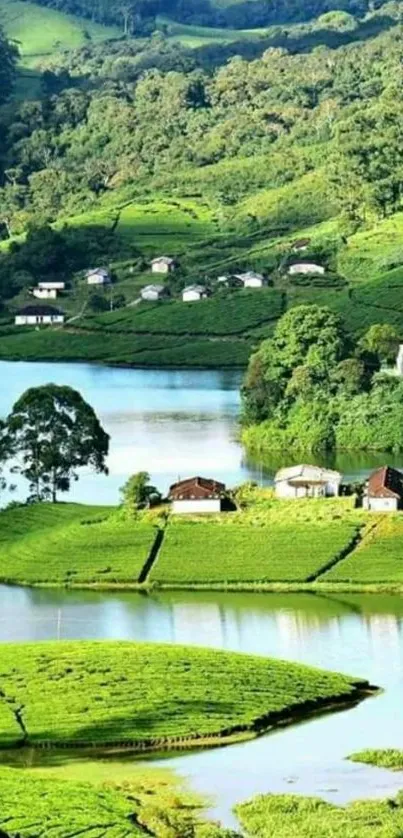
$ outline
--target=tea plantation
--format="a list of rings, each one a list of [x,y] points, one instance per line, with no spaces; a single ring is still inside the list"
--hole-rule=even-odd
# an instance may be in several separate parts
[[[72,504],[39,504],[7,510],[1,513],[0,544],[0,580],[29,584],[55,584],[68,585],[128,583],[136,583],[156,537],[156,528],[150,525],[130,523],[117,519],[112,507],[95,507]]]
[[[351,522],[299,523],[293,521],[292,528],[284,522],[266,526],[247,526],[239,524],[220,526],[215,523],[193,523],[173,522],[168,526],[158,559],[150,575],[150,580],[160,583],[190,585],[194,583],[281,582],[300,582],[313,580],[352,540],[358,530]]]
[[[387,515],[368,522],[361,544],[346,559],[337,564],[322,577],[322,581],[365,584],[376,583],[403,583],[403,519],[396,516],[391,517]]]
[[[157,747],[227,737],[233,734],[254,734],[279,720],[306,713],[339,700],[355,700],[366,694],[367,682],[287,662],[214,650],[157,644],[118,642],[42,642],[30,644],[5,644],[0,647],[2,746],[27,744],[38,745],[104,746]]]
[[[339,807],[320,799],[293,795],[260,795],[236,807],[236,813],[245,831],[250,838],[299,838],[309,836],[316,838],[370,838],[374,835],[397,838],[403,833],[403,795],[401,791],[395,800],[362,800],[351,803],[345,807]]]

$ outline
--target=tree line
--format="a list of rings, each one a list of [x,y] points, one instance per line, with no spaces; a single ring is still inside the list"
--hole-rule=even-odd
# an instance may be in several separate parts
[[[291,309],[278,322],[273,337],[263,342],[251,357],[242,389],[244,440],[248,446],[263,453],[270,450],[364,450],[403,451],[403,428],[401,420],[403,405],[403,381],[389,369],[394,364],[399,344],[399,336],[395,328],[387,324],[374,324],[356,344],[345,332],[341,319],[326,307],[302,305]]]

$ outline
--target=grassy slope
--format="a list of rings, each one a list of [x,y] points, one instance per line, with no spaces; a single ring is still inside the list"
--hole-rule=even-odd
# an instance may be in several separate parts
[[[403,583],[403,565],[402,561],[403,549],[403,519],[397,515],[378,515],[369,520],[361,542],[355,551],[324,575],[323,580],[333,582],[364,583]]]
[[[242,732],[252,734],[274,722],[298,712],[302,714],[333,701],[358,697],[366,682],[340,675],[280,661],[219,651],[161,644],[137,644],[122,642],[49,642],[45,643],[1,645],[0,662],[2,677],[2,693],[0,703],[6,703],[10,714],[10,725],[2,728],[3,748],[15,736],[14,745],[44,743],[83,746],[93,744],[106,746],[116,744],[157,747],[169,742],[227,736]],[[14,714],[20,707],[24,729],[15,735]]]
[[[51,505],[42,504],[1,511],[0,558],[0,579],[5,580],[16,580],[25,584],[57,584],[64,585],[136,583],[149,554],[155,539],[156,529],[149,524],[139,524],[117,519],[110,507],[89,507],[72,504]]]
[[[151,574],[151,581],[168,584],[260,582],[307,582],[342,551],[350,542],[357,531],[350,523],[329,523],[318,525],[314,523],[294,523],[292,527],[285,523],[278,523],[274,526],[233,525],[219,526],[213,523],[185,523],[181,521],[169,524],[160,554]]]
[[[117,27],[107,27],[28,2],[24,0],[0,0],[0,21],[8,37],[18,43],[23,67],[34,67],[39,65],[41,60],[58,52],[63,49],[73,49],[83,45],[86,41],[91,40],[96,42],[112,38],[120,37],[121,33]]]

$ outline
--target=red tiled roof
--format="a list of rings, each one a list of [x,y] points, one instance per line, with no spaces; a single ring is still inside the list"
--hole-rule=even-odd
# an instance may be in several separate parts
[[[173,500],[220,498],[226,489],[225,484],[215,480],[197,476],[179,481],[171,486],[169,492],[169,498]]]
[[[378,469],[371,474],[368,481],[368,493],[369,497],[390,497],[399,499],[403,499],[403,474],[399,471],[389,466],[385,466]]]

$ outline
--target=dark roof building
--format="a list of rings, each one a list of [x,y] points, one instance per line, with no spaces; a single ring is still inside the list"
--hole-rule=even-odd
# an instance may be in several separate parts
[[[221,499],[225,493],[226,489],[225,484],[215,480],[198,476],[178,481],[170,486],[169,497],[172,500],[198,500]]]
[[[23,308],[18,310],[18,315],[27,316],[37,316],[41,317],[46,316],[60,316],[64,315],[64,312],[52,306],[46,305],[28,305]]]
[[[395,498],[400,501],[403,500],[403,474],[399,471],[389,466],[383,466],[372,473],[369,478],[368,483],[368,496],[375,498]]]

